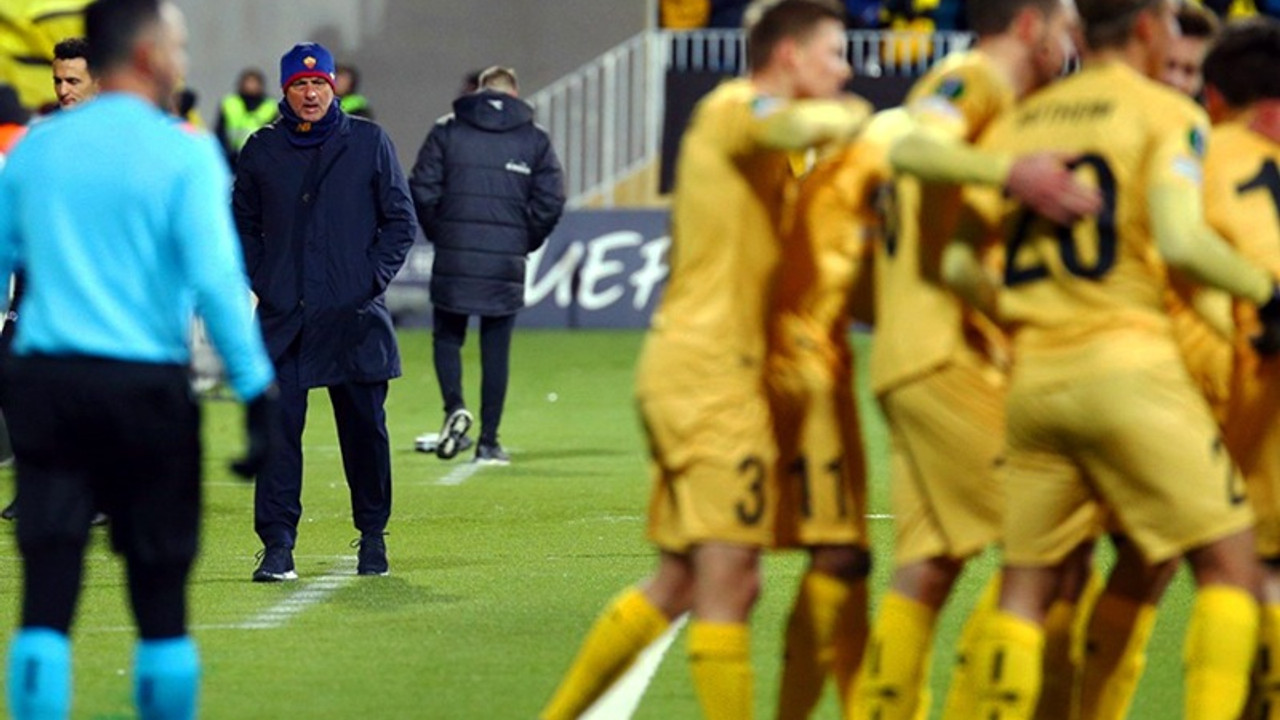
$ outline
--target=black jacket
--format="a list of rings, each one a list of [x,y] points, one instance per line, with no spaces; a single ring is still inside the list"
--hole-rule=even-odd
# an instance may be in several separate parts
[[[400,376],[401,370],[395,335],[382,293],[401,267],[417,233],[407,186],[390,138],[373,122],[343,115],[332,136],[320,148],[304,149],[291,146],[281,119],[254,133],[240,155],[232,203],[253,291],[259,298],[258,310],[268,351],[274,362],[300,334],[300,385],[314,387],[354,382],[377,382]],[[309,189],[303,185],[314,160],[317,179]]]
[[[436,247],[430,288],[434,306],[467,315],[500,316],[513,314],[523,307],[527,253],[539,249],[558,222],[565,202],[561,167],[545,131],[533,123],[533,109],[520,99],[501,92],[485,90],[455,100],[454,113],[439,120],[428,134],[409,179],[418,219],[428,240]]]

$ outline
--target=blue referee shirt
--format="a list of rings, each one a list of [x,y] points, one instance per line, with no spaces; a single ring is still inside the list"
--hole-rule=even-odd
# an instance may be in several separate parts
[[[0,278],[8,278],[14,267],[26,270],[27,284],[13,350],[17,355],[87,356],[138,362],[186,364],[190,361],[189,341],[193,312],[204,318],[209,336],[224,359],[233,389],[242,400],[258,396],[272,380],[273,372],[251,310],[242,254],[231,216],[229,174],[213,137],[184,128],[140,97],[112,92],[34,126],[12,152],[0,176]]]

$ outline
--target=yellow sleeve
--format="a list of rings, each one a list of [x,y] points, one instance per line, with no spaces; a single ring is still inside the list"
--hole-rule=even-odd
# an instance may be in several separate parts
[[[864,126],[873,112],[873,107],[862,98],[850,97],[837,100],[797,100],[788,102],[772,101],[778,103],[777,107],[761,107],[762,102],[771,102],[767,99],[757,99],[753,104],[753,121],[750,133],[757,146],[779,150],[800,150],[826,143],[852,140]]]
[[[1147,173],[1148,198],[1152,229],[1158,250],[1167,263],[1197,281],[1259,304],[1271,298],[1273,281],[1267,272],[1247,261],[1230,247],[1207,223],[1203,209],[1201,145],[1207,132],[1203,126],[1197,124],[1190,127],[1178,127],[1161,135]]]
[[[986,269],[982,260],[982,250],[997,231],[1001,196],[995,189],[972,186],[965,189],[965,201],[954,236],[945,249],[942,258],[943,279],[963,301],[993,320],[997,318],[997,303],[999,284]]]
[[[960,184],[977,184],[1004,186],[1014,159],[1006,155],[979,149],[973,144],[977,137],[1001,111],[1001,104],[989,81],[976,74],[957,71],[934,79],[916,93],[908,106],[913,127],[891,147],[890,160],[895,170],[916,176],[924,180]]]

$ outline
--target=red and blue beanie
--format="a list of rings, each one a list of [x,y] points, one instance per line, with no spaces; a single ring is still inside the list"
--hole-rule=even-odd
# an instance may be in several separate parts
[[[332,87],[335,83],[335,63],[332,55],[325,47],[316,43],[302,43],[296,45],[281,58],[280,69],[281,87],[286,88],[300,78],[317,77],[325,79]]]

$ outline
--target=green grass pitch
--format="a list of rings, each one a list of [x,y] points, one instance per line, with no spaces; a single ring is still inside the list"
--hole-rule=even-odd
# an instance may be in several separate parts
[[[218,719],[283,718],[499,719],[536,717],[599,609],[616,591],[650,571],[654,557],[643,536],[647,483],[644,451],[631,400],[633,367],[641,336],[638,332],[520,331],[514,339],[511,383],[502,437],[514,460],[508,468],[482,468],[466,479],[455,473],[466,460],[447,463],[411,450],[416,434],[437,428],[442,411],[430,364],[429,333],[411,330],[400,334],[406,376],[392,384],[388,408],[394,467],[394,509],[388,542],[392,574],[382,578],[355,578],[349,505],[327,394],[313,392],[305,445],[304,514],[296,554],[299,582],[259,586],[249,581],[259,546],[252,529],[252,491],[224,470],[242,444],[240,410],[231,403],[210,402],[206,408],[206,508],[202,555],[191,586],[191,620],[205,663],[201,717]],[[107,551],[104,533],[95,530],[74,632],[75,717],[98,720],[132,718],[130,672],[133,634],[119,562]],[[764,594],[754,617],[753,647],[758,718],[773,716],[783,627],[803,558],[793,554],[767,558]],[[1134,718],[1170,718],[1181,714],[1181,639],[1191,595],[1184,573],[1163,604]],[[671,648],[635,715],[652,720],[698,717],[681,639]],[[933,669],[934,709],[938,713],[961,619],[996,560],[989,554],[974,564],[942,619]],[[866,397],[861,402],[871,462],[872,514],[887,514],[886,431]],[[0,549],[5,602],[0,602],[0,621],[7,639],[17,621],[20,568],[13,542]],[[870,521],[876,547],[875,596],[885,587],[891,526],[882,519]],[[465,347],[465,383],[472,408],[479,410],[477,337]],[[837,718],[833,692],[829,689],[816,717]],[[0,493],[12,492],[7,476]]]

